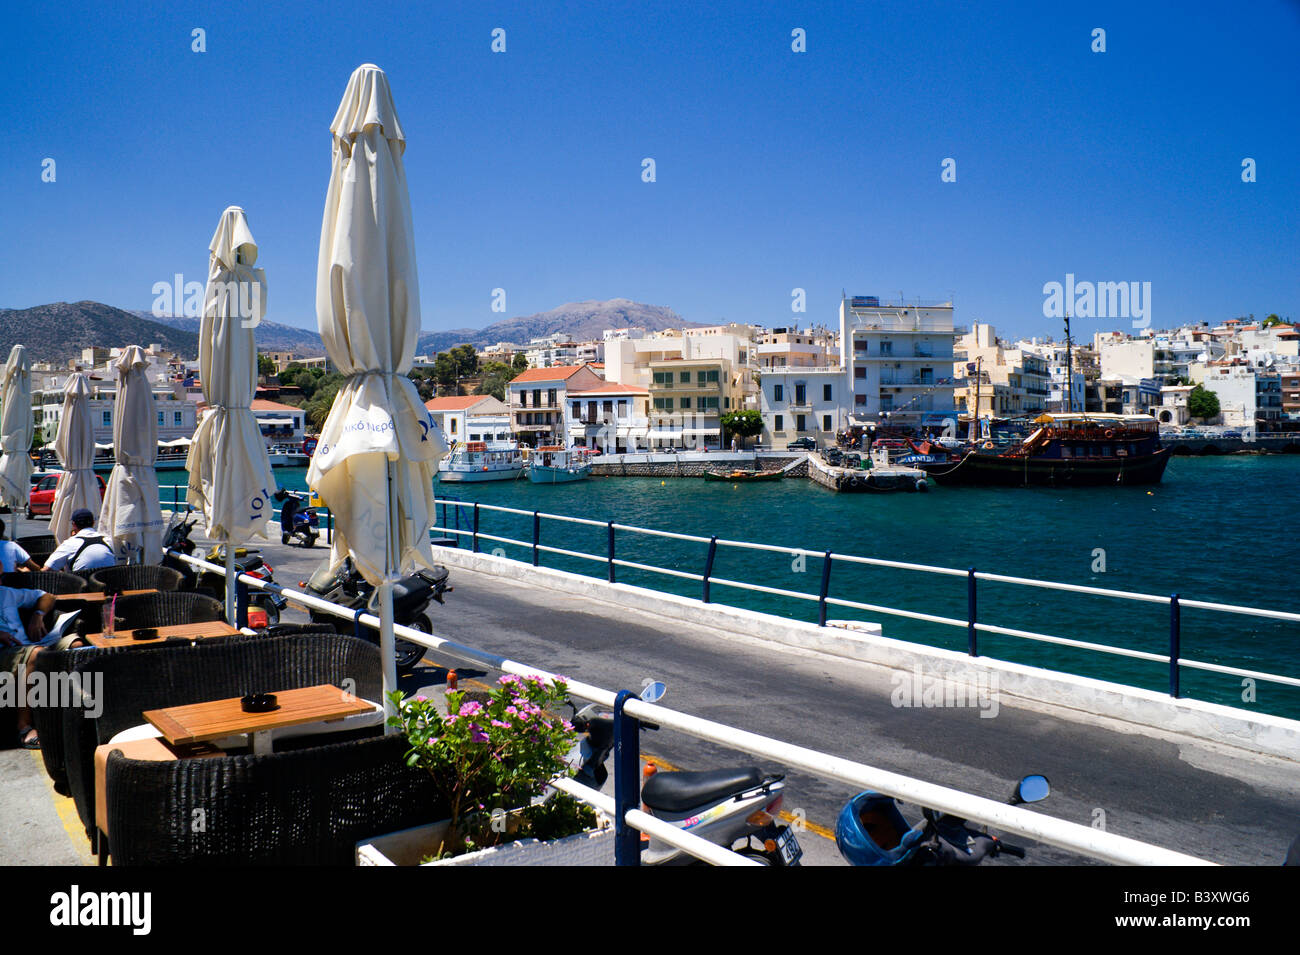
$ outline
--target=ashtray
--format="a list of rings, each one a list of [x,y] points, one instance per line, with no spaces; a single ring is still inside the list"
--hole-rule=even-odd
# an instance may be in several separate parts
[[[241,709],[246,712],[268,712],[278,709],[278,703],[275,694],[251,694],[241,698]]]
[[[136,640],[150,640],[158,638],[159,632],[157,628],[139,628],[132,631],[132,638]]]

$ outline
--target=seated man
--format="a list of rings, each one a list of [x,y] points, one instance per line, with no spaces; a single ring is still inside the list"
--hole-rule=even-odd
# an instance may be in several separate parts
[[[36,645],[46,637],[45,614],[54,609],[56,600],[53,595],[34,589],[18,589],[0,585],[0,674],[16,682],[25,679],[25,674],[30,672],[30,666],[43,647]],[[19,745],[28,749],[39,749],[39,740],[32,725],[30,708],[21,705],[17,711]],[[50,648],[61,649],[82,644],[72,633],[54,642]],[[26,626],[22,621],[20,610],[32,610]]]
[[[23,548],[14,541],[6,540],[0,540],[0,572],[8,573],[20,568],[35,571],[41,568]],[[4,537],[5,529],[5,522],[0,518],[0,537]]]
[[[89,509],[82,508],[72,513],[71,520],[75,533],[60,544],[50,556],[45,565],[44,570],[69,570],[80,573],[113,566],[117,563],[116,557],[108,541],[94,530],[95,517]]]

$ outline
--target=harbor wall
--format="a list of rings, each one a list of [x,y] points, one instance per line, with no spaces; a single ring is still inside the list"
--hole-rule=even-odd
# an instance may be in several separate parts
[[[787,477],[807,477],[806,453],[799,452],[686,452],[676,454],[654,453],[637,453],[602,455],[592,459],[592,477],[627,477],[699,478],[708,470],[752,469],[767,470],[782,468],[795,462],[800,462],[787,473]]]
[[[1236,750],[1300,762],[1300,721],[1189,699],[1176,699],[1160,693],[1066,673],[885,638],[880,624],[867,624],[865,630],[854,631],[804,622],[546,568],[487,553],[476,554],[466,548],[436,548],[436,560],[446,565],[586,597],[609,606],[612,619],[619,608],[631,608],[667,618],[890,669],[910,680],[915,673],[973,689],[994,689],[1001,704],[1042,710],[1080,722],[1106,725],[1122,731],[1175,738],[1188,737]]]
[[[1277,453],[1300,454],[1300,433],[1284,433],[1280,434],[1256,434],[1254,440],[1247,441],[1240,437],[1182,437],[1175,435],[1161,434],[1161,443],[1171,448],[1174,455],[1208,455]]]

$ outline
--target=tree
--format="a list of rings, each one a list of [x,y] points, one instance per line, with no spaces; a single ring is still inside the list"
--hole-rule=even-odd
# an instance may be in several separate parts
[[[258,368],[258,375],[264,377],[273,376],[276,372],[276,367],[275,363],[268,355],[262,354],[258,354],[257,358]]]
[[[720,421],[726,432],[740,437],[742,446],[744,438],[755,436],[761,433],[763,425],[760,411],[750,409],[727,412],[721,416]]]
[[[481,395],[491,395],[502,401],[506,400],[505,395],[508,383],[519,373],[511,366],[500,362],[487,362],[481,367],[482,379],[481,383],[475,393]]]
[[[448,354],[455,363],[458,377],[473,377],[479,373],[479,361],[477,353],[472,345],[464,344],[452,348]]]
[[[1189,394],[1188,401],[1188,411],[1191,416],[1205,420],[1217,417],[1220,412],[1220,404],[1217,394],[1197,384]]]
[[[440,394],[445,395],[454,395],[458,393],[457,380],[459,376],[459,370],[456,359],[449,353],[439,353],[435,359],[432,371],[432,376],[436,383]]]
[[[1261,326],[1266,328],[1275,325],[1283,324],[1283,320],[1276,314],[1274,313],[1267,316]]]
[[[520,373],[528,369],[528,360],[524,353],[520,352],[515,354],[512,363],[512,367],[516,373]]]

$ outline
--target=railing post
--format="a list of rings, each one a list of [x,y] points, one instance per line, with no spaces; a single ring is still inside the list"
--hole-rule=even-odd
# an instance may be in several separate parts
[[[716,553],[717,545],[717,537],[715,535],[711,537],[708,550],[703,574],[702,589],[702,600],[706,603],[710,602],[710,581]]]
[[[236,618],[235,625],[240,628],[248,627],[249,587],[237,574],[235,583],[236,601]]]
[[[1170,605],[1169,671],[1169,694],[1176,699],[1180,694],[1180,679],[1179,660],[1181,648],[1181,628],[1179,594],[1171,594]]]
[[[977,608],[976,571],[974,567],[969,567],[968,574],[968,654],[972,656],[978,656],[976,621]]]
[[[540,521],[539,512],[533,511],[533,529],[532,560],[533,566],[539,566],[539,549]]]
[[[326,508],[327,526],[327,531],[326,535],[327,539],[327,543],[332,544],[333,517],[331,509]]]
[[[458,532],[460,529],[460,524],[461,502],[457,500],[454,512],[454,522],[455,528]],[[459,546],[460,534],[454,534],[457,541],[457,546]]]
[[[361,622],[361,616],[367,612],[365,606],[358,608],[354,613],[354,634],[357,638],[362,640],[369,639],[365,632]]]
[[[827,616],[826,606],[831,572],[832,554],[828,550],[824,555],[819,596],[819,626],[825,627]]]
[[[628,690],[621,690],[617,695],[614,708],[615,839],[615,864],[621,866],[640,866],[640,832],[626,823],[626,813],[640,808],[639,722],[624,712],[625,702],[638,698]]]
[[[615,534],[613,522],[611,521],[607,523],[607,546],[608,568],[608,582],[612,583],[616,582],[615,561]]]
[[[473,504],[472,547],[473,553],[479,553],[480,549],[478,536],[479,532],[479,505],[477,501]]]

